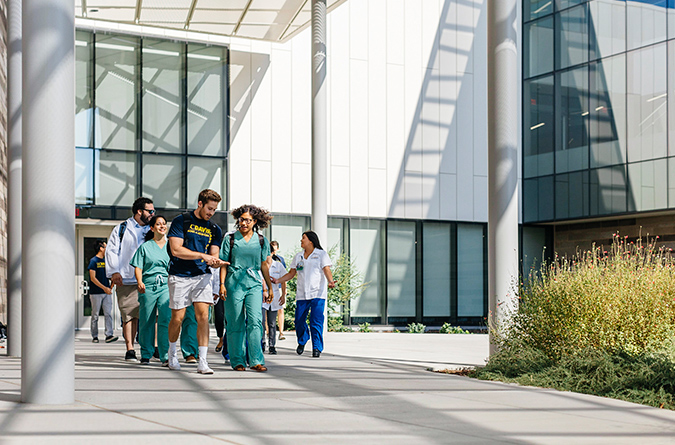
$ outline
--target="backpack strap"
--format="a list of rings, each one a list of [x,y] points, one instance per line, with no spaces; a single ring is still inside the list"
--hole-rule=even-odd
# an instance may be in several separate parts
[[[192,212],[189,212],[189,211],[182,214],[183,218],[183,245],[185,245],[186,239],[186,235],[188,232],[193,220],[192,217]]]
[[[259,231],[258,233],[259,241],[261,248],[261,250],[264,249],[264,237]]]
[[[228,257],[228,261],[230,264],[231,266],[232,262],[232,252],[234,244],[235,238],[235,233],[234,231],[229,234],[230,242],[229,253]]]
[[[127,226],[127,220],[126,220],[120,224],[118,234],[120,244],[120,246],[123,239]]]

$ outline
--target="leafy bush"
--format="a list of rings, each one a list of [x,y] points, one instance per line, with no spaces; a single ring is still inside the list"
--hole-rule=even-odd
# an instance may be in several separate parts
[[[419,323],[412,323],[408,325],[408,333],[424,333],[426,329],[426,325]]]
[[[370,326],[371,326],[370,323],[366,322],[359,324],[359,332],[368,333],[373,332]]]
[[[519,309],[511,314],[510,321],[497,332],[498,343],[510,351],[509,344],[515,342],[537,349],[555,361],[588,348],[611,353],[644,354],[660,350],[675,333],[675,265],[669,249],[655,247],[655,238],[643,245],[642,238],[633,243],[615,233],[612,247],[607,251],[595,246],[571,259],[556,257],[551,264],[543,264],[537,274],[531,273],[528,280],[521,284],[519,291]]]
[[[449,323],[445,322],[447,323],[444,323],[440,330],[440,333],[445,334],[469,334],[470,332],[462,329],[461,327],[457,326],[453,326]]]

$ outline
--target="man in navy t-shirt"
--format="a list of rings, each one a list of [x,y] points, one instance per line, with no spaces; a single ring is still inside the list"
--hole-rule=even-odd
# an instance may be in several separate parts
[[[209,267],[218,267],[228,264],[218,258],[222,236],[222,231],[217,225],[209,221],[215,213],[221,198],[217,192],[207,189],[199,193],[198,206],[195,211],[180,215],[173,219],[168,235],[171,258],[168,281],[172,314],[169,326],[169,369],[180,369],[176,346],[186,309],[191,304],[194,308],[197,325],[197,337],[199,348],[199,359],[198,372],[204,374],[213,374],[213,370],[208,366],[207,357],[209,333],[208,319],[210,306],[213,302],[211,287],[211,273]]]
[[[92,342],[98,343],[98,320],[101,307],[104,311],[106,343],[115,342],[119,338],[113,335],[112,304],[112,290],[110,286],[109,280],[106,275],[105,264],[105,258],[106,242],[100,240],[95,243],[97,254],[90,261],[88,267],[91,287],[89,292],[92,310],[91,317],[91,328]]]

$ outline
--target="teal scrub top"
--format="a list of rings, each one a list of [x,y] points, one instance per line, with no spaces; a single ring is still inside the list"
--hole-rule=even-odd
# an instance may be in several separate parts
[[[135,253],[130,263],[134,267],[142,269],[142,275],[143,281],[151,281],[160,275],[167,279],[170,259],[167,250],[168,240],[161,249],[153,239],[142,244]]]
[[[234,242],[232,249],[232,263],[228,267],[228,273],[226,279],[227,285],[231,284],[231,279],[236,280],[237,284],[246,288],[262,285],[260,273],[262,261],[265,261],[270,254],[270,246],[267,238],[263,238],[263,246],[261,247],[258,235],[255,232],[247,243],[238,229],[235,233]],[[230,233],[223,235],[223,240],[220,252],[220,259],[224,261],[228,261],[230,250]]]

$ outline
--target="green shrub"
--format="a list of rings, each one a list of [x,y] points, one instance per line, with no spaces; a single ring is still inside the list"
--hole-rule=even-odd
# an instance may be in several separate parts
[[[370,326],[371,326],[370,323],[366,322],[359,324],[359,332],[368,333],[373,332]]]
[[[496,331],[498,344],[511,351],[510,343],[516,342],[539,350],[554,361],[587,348],[612,353],[624,353],[637,355],[658,351],[672,338],[675,331],[675,265],[669,249],[655,247],[655,239],[648,240],[645,246],[640,238],[634,243],[615,234],[612,246],[607,251],[595,246],[590,250],[582,252],[572,259],[556,257],[550,264],[543,264],[537,273],[531,273],[528,280],[521,282],[519,290],[519,309],[510,314],[511,323],[507,323]]]
[[[457,326],[453,326],[449,323],[445,322],[447,323],[444,323],[440,330],[440,333],[445,334],[469,334],[470,332],[462,329],[461,327]]]
[[[408,333],[424,333],[426,329],[426,325],[419,323],[412,323],[408,325]]]

